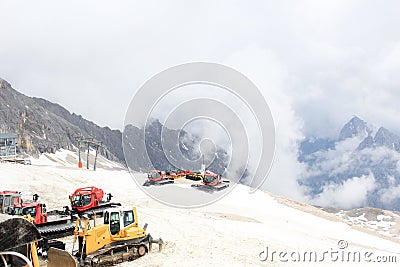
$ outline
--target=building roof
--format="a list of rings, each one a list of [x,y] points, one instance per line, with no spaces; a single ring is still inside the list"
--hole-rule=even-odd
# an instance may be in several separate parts
[[[0,134],[0,139],[7,139],[16,138],[14,139],[18,138],[18,135],[14,133],[7,133],[5,134]]]

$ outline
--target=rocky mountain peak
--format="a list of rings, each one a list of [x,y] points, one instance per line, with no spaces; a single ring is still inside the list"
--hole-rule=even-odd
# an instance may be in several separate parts
[[[375,146],[374,138],[370,135],[366,137],[359,145],[357,149],[358,150],[362,150],[366,148],[370,148]]]
[[[400,137],[397,135],[391,132],[387,129],[383,127],[380,127],[376,134],[374,138],[374,141],[377,146],[384,146],[398,150],[398,148],[400,144]]]
[[[342,140],[356,136],[367,137],[372,132],[370,128],[368,126],[366,122],[356,116],[354,116],[349,122],[344,125],[344,126],[341,130],[339,136],[339,140]]]
[[[9,83],[1,78],[0,79],[0,90],[10,88],[11,86]]]
[[[163,127],[163,126],[159,120],[157,119],[153,119],[151,122],[146,125],[146,129],[147,131],[151,131],[157,133],[161,133],[161,131]]]
[[[123,157],[121,143],[121,133],[114,133],[108,129],[100,127],[95,124],[75,115],[71,115],[68,111],[59,105],[40,98],[29,97],[12,88],[10,84],[3,79],[0,80],[0,88],[6,90],[0,90],[0,132],[5,133],[14,133],[18,134],[18,152],[33,155],[37,155],[44,152],[54,152],[58,149],[62,148],[71,149],[78,144],[75,139],[76,136],[90,137],[102,142],[105,146],[104,153],[107,157],[114,160],[123,161]]]
[[[353,187],[363,186],[364,193],[359,198],[350,200],[345,204],[350,204],[356,207],[362,207],[369,206],[394,210],[400,210],[400,195],[396,190],[400,185],[400,171],[398,167],[400,163],[400,136],[381,126],[373,135],[366,122],[354,116],[342,129],[338,139],[331,141],[332,146],[327,146],[329,142],[319,138],[319,142],[311,142],[307,139],[300,144],[299,149],[299,160],[306,165],[307,170],[300,184],[307,186],[311,196],[317,199],[325,199],[320,196],[327,196],[332,197],[332,192],[330,188],[334,188],[340,193],[346,186],[350,193]],[[346,139],[355,136],[360,137],[363,139],[353,140]],[[334,205],[343,205],[344,202],[340,204],[338,200]]]
[[[10,84],[0,78],[0,133],[18,133],[18,152],[34,155],[46,152],[54,152],[61,148],[72,150],[76,149],[78,145],[77,137],[92,138],[101,142],[104,147],[99,152],[109,159],[121,162],[129,161],[138,163],[129,167],[135,170],[145,170],[150,167],[144,156],[148,155],[154,167],[164,170],[173,168],[164,154],[170,151],[163,151],[163,142],[168,143],[175,142],[180,135],[179,143],[182,153],[190,160],[197,158],[199,137],[189,135],[178,129],[170,129],[166,127],[157,119],[152,120],[145,129],[130,125],[125,128],[124,133],[128,143],[127,147],[135,151],[129,154],[135,158],[125,159],[122,146],[122,133],[118,130],[112,130],[108,127],[101,127],[77,114],[70,112],[60,105],[41,98],[29,97],[12,88]],[[225,150],[219,148],[214,162],[210,166],[210,170],[221,174],[225,168],[228,156]],[[163,129],[165,135],[160,136]],[[146,140],[144,148],[144,140]]]

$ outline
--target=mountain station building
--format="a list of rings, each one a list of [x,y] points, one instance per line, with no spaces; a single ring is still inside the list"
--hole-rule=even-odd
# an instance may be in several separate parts
[[[14,133],[8,133],[4,134],[0,134],[0,158],[15,157],[17,154],[17,145],[18,135]]]

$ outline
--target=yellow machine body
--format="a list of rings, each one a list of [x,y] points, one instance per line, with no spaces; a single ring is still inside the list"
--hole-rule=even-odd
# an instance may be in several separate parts
[[[78,219],[74,239],[78,238],[79,244],[79,251],[87,255],[95,252],[107,245],[109,245],[119,241],[131,241],[136,239],[140,239],[146,236],[146,231],[143,227],[139,227],[138,224],[136,208],[126,210],[120,207],[112,208],[106,210],[103,215],[104,223],[103,225],[97,226],[90,228],[88,218],[85,219],[85,223],[83,229],[80,226],[80,222]]]

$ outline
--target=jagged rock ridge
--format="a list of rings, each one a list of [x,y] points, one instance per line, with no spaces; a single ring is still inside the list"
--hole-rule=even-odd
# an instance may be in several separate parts
[[[131,125],[126,125],[124,133],[125,137],[124,139],[127,164],[131,169],[139,171],[147,170],[153,168],[161,170],[171,170],[183,165],[185,169],[194,170],[200,170],[201,165],[196,164],[195,160],[200,158],[199,144],[200,138],[183,130],[175,130],[164,127],[159,121],[155,119],[144,129]],[[224,149],[218,147],[211,159],[206,161],[208,170],[221,174],[223,173],[229,160],[228,155]],[[185,164],[175,161],[177,157],[174,152],[167,149],[169,147],[176,147],[176,144],[180,150],[176,153],[181,153],[183,157],[189,161],[193,161],[193,164]],[[176,140],[179,143],[175,144]]]
[[[19,135],[18,146],[19,152],[34,155],[45,152],[53,152],[60,148],[73,149],[73,145],[77,145],[75,138],[80,135],[87,137],[92,137],[99,141],[103,142],[105,149],[100,151],[111,159],[122,162],[124,158],[121,145],[121,135],[120,131],[112,130],[107,127],[100,127],[76,114],[72,114],[67,110],[58,104],[52,103],[44,99],[29,97],[24,95],[13,89],[9,83],[1,79],[0,82],[0,131],[4,133],[9,132],[14,132]]]
[[[99,151],[110,159],[120,162],[125,163],[125,159],[122,146],[122,133],[118,130],[113,130],[108,127],[101,127],[77,114],[71,113],[60,105],[41,98],[29,97],[12,88],[8,82],[0,78],[0,133],[15,133],[19,134],[18,147],[19,153],[25,153],[31,155],[36,155],[46,152],[52,153],[61,148],[73,150],[77,145],[76,136],[90,137],[102,142],[106,149]],[[136,149],[135,153],[130,153],[134,158],[126,159],[136,163],[133,166],[135,170],[146,170],[153,167],[164,170],[175,168],[163,153],[170,153],[163,150],[162,142],[171,143],[178,137],[180,152],[187,158],[191,160],[199,157],[198,145],[199,137],[184,131],[169,129],[156,120],[144,130],[133,126],[128,126],[125,130],[132,147]],[[222,148],[218,148],[214,159],[209,167],[212,171],[223,173],[228,160],[228,155]],[[146,149],[139,151],[139,144],[143,143],[144,137],[146,137]],[[161,132],[162,128],[166,133],[166,139],[161,141]],[[145,161],[145,154],[149,155],[151,163]],[[199,166],[193,166],[196,171]]]
[[[300,180],[300,184],[306,187],[310,195],[317,199],[328,192],[331,199],[335,198],[334,194],[344,194],[346,186],[359,184],[359,188],[354,188],[354,194],[358,193],[362,198],[356,203],[347,203],[353,208],[369,206],[391,210],[400,210],[400,136],[385,128],[381,127],[374,133],[366,122],[357,117],[353,117],[349,122],[345,124],[336,139],[326,139],[310,137],[303,141],[299,147],[299,161],[305,164],[307,169]],[[343,204],[343,200],[337,202]]]

